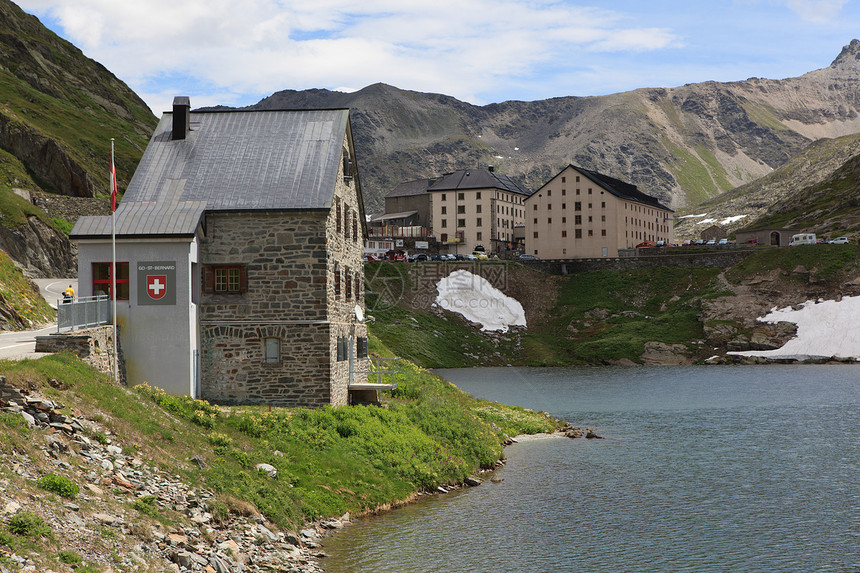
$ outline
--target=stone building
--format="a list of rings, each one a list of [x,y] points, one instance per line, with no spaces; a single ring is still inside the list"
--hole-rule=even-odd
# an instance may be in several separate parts
[[[118,321],[128,383],[147,382],[174,394],[185,394],[217,402],[295,406],[342,405],[350,401],[350,386],[366,362],[367,348],[363,306],[364,280],[362,258],[365,235],[364,212],[348,110],[191,112],[189,98],[176,98],[172,112],[163,116],[116,212],[116,292],[112,293],[111,217],[80,217],[70,235],[79,248],[79,296],[105,293],[116,296]]]
[[[656,245],[660,240],[670,244],[673,240],[673,211],[659,203],[657,199],[640,191],[636,186],[596,172],[568,165],[526,200],[525,233],[526,252],[545,259],[617,257],[619,249],[631,248],[645,241]]]

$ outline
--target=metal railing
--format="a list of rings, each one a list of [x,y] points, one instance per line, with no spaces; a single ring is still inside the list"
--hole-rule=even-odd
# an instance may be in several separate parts
[[[354,374],[361,375],[367,375],[366,383],[387,386],[393,389],[397,387],[398,383],[399,365],[397,357],[383,357],[379,358],[367,358],[358,360],[366,361],[367,369],[357,369]],[[360,385],[362,382],[357,382],[353,386]]]
[[[58,332],[90,327],[110,323],[111,319],[110,298],[106,295],[100,295],[95,297],[82,297],[75,300],[64,302],[61,298],[57,302],[57,316]]]

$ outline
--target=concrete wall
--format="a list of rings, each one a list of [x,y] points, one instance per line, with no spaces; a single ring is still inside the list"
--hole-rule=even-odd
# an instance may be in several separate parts
[[[514,241],[514,226],[522,224],[526,214],[524,206],[525,196],[507,191],[487,188],[481,189],[443,190],[430,192],[434,235],[444,246],[446,239],[461,238],[456,247],[452,244],[448,250],[451,253],[471,253],[478,244],[483,245],[487,251],[499,253],[504,251],[507,243]]]
[[[599,258],[565,259],[530,261],[521,261],[525,266],[551,274],[570,274],[600,270],[612,270],[621,271],[645,268],[672,267],[729,267],[741,261],[755,251],[755,249],[727,249],[720,251],[683,252],[679,249],[672,248],[673,253],[669,254],[620,258]]]
[[[644,241],[656,242],[662,240],[671,243],[673,239],[673,217],[670,211],[617,197],[571,167],[567,167],[526,200],[525,235],[525,252],[547,259],[605,257],[617,257],[619,249],[632,247]]]
[[[125,369],[129,386],[147,382],[172,394],[197,396],[195,385],[197,335],[196,310],[194,289],[197,281],[192,277],[197,255],[197,243],[189,238],[184,240],[117,240],[117,263],[129,263],[129,300],[117,300],[117,320],[121,333]],[[173,286],[175,298],[173,304],[153,305],[141,304],[138,265],[144,262],[175,262],[175,282]],[[93,263],[109,263],[112,258],[110,240],[92,241],[78,242],[78,296],[93,296]]]

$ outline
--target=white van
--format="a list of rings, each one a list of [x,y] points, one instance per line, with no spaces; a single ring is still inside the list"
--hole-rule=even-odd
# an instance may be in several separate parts
[[[795,234],[790,238],[789,246],[792,246],[806,244],[816,244],[817,239],[815,234]]]

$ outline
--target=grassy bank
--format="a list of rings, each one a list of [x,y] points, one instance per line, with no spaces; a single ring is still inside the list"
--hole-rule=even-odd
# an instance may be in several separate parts
[[[505,291],[527,307],[528,326],[525,332],[487,336],[455,314],[444,312],[425,303],[436,298],[435,283],[424,281],[416,285],[412,275],[422,276],[428,273],[406,270],[404,263],[374,263],[368,266],[369,285],[368,308],[375,321],[371,326],[373,332],[399,355],[431,368],[488,365],[519,365],[538,366],[598,364],[622,360],[638,361],[646,342],[685,343],[702,338],[702,326],[698,319],[702,299],[725,294],[717,278],[722,269],[666,267],[628,271],[597,271],[553,277],[513,264],[494,269],[494,273],[504,273]],[[384,299],[393,292],[396,304]],[[471,270],[481,272],[479,267],[469,266]]]
[[[385,397],[383,407],[361,406],[312,410],[257,407],[219,407],[188,398],[168,396],[153,386],[141,386],[129,389],[112,385],[108,379],[69,355],[54,355],[35,360],[0,363],[0,369],[14,387],[30,388],[64,404],[64,412],[77,414],[94,423],[89,438],[101,441],[107,436],[122,447],[180,477],[183,481],[213,490],[219,499],[210,510],[216,516],[253,507],[282,528],[296,528],[309,519],[369,512],[407,500],[417,492],[448,483],[459,483],[478,470],[490,468],[503,456],[502,448],[506,435],[552,431],[556,423],[543,414],[474,399],[428,371],[403,361],[400,386]],[[26,428],[19,415],[0,413],[0,452],[6,460],[25,454],[46,473],[57,469],[37,451],[40,430]],[[71,466],[61,474],[83,487],[88,472],[81,458],[70,459]],[[18,477],[6,462],[0,468],[0,478],[15,481],[16,490],[25,491],[36,486]],[[170,512],[142,515],[142,519],[169,521],[175,518]],[[264,462],[278,469],[275,479],[254,468]],[[388,352],[374,341],[376,352]]]

